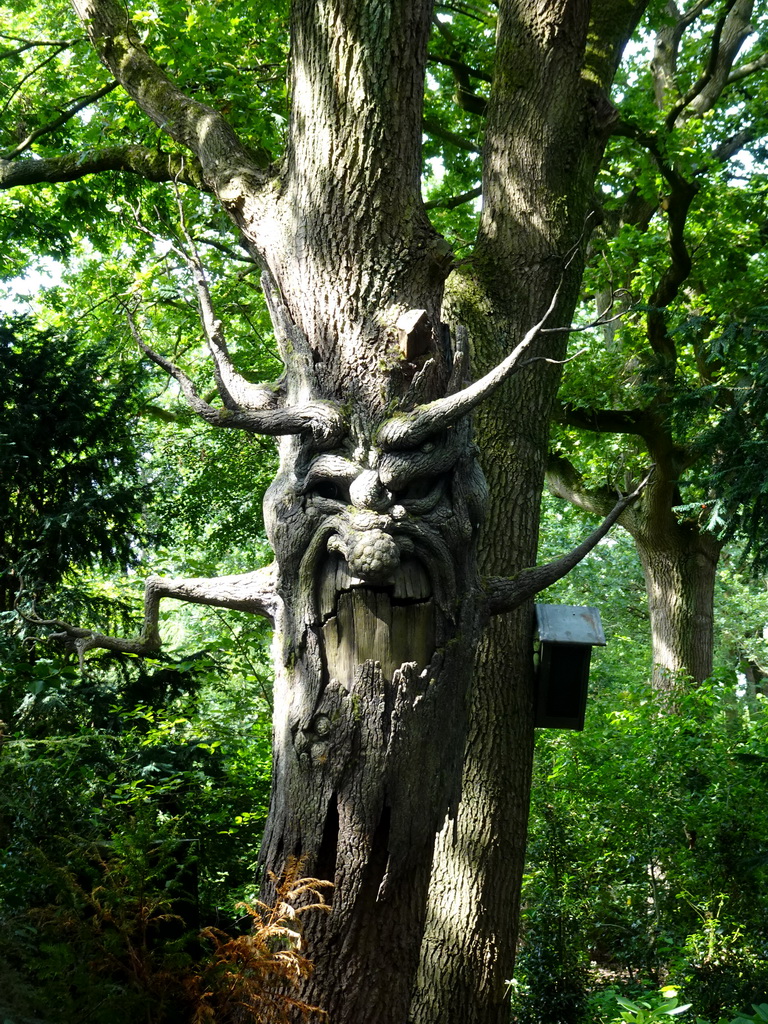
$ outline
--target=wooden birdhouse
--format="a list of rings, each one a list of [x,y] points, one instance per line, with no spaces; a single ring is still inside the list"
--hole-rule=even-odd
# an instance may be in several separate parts
[[[536,698],[535,721],[536,727],[582,730],[584,725],[592,646],[604,646],[606,642],[598,609],[590,607],[536,604],[537,642]]]

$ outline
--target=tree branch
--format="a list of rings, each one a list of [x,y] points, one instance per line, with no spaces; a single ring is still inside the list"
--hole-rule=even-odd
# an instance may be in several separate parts
[[[424,131],[456,147],[465,151],[476,153],[480,153],[480,146],[465,138],[442,127],[434,118],[424,117],[422,122]]]
[[[139,175],[149,181],[161,182],[178,181],[201,191],[211,191],[202,176],[202,170],[196,159],[176,153],[166,153],[136,145],[95,150],[89,150],[56,158],[28,159],[12,161],[0,158],[0,190],[20,186],[62,182],[76,180],[91,174],[112,171]]]
[[[80,111],[118,87],[119,83],[112,82],[91,93],[72,101],[69,107],[58,117],[33,131],[11,151],[6,154],[4,158],[10,160],[24,152],[40,137],[55,131],[66,123]]]
[[[677,348],[668,330],[664,311],[675,298],[691,271],[692,260],[685,241],[685,228],[691,204],[699,189],[697,182],[690,182],[675,173],[676,181],[664,202],[667,218],[667,234],[671,260],[649,300],[649,311],[647,317],[647,336],[652,349],[662,364],[670,369],[675,365],[677,358]]]
[[[711,157],[719,162],[724,163],[751,142],[756,140],[763,132],[754,124],[737,132],[728,139],[723,142],[710,153]]]
[[[79,654],[81,666],[84,654],[89,650],[97,648],[146,657],[156,656],[161,647],[158,619],[161,598],[169,598],[194,603],[249,612],[262,616],[273,623],[277,612],[279,599],[276,588],[276,570],[274,564],[253,572],[212,578],[166,579],[156,576],[149,577],[145,584],[143,628],[137,639],[115,638],[55,619],[43,620],[33,614],[21,613],[24,618],[32,624],[57,630],[49,636],[50,640],[63,641]]]
[[[434,62],[443,64],[451,69],[456,86],[454,100],[460,108],[468,112],[483,116],[487,110],[487,100],[475,93],[471,80],[472,77],[492,83],[492,76],[471,68],[460,59],[462,55],[456,45],[450,25],[436,17],[432,17],[433,23],[445,41],[452,55],[451,57],[444,57],[430,53],[427,58]]]
[[[63,43],[59,46],[55,46],[53,52],[19,79],[16,83],[14,88],[9,91],[5,97],[5,101],[0,109],[0,116],[4,115],[14,98],[20,91],[23,85],[45,66],[55,60],[59,53],[68,48],[68,44]]]
[[[618,118],[610,134],[620,137],[628,138],[638,143],[650,153],[658,167],[660,172],[668,183],[673,184],[679,177],[670,163],[664,158],[657,135],[653,132],[648,132],[631,122],[623,118]]]
[[[132,312],[128,309],[126,313],[131,331],[138,346],[148,357],[176,380],[189,405],[196,414],[211,426],[243,430],[253,433],[274,436],[293,434],[311,433],[319,447],[329,447],[342,436],[347,428],[341,411],[333,402],[318,400],[294,407],[256,410],[220,409],[213,407],[200,396],[191,380],[179,367],[144,343]]]
[[[742,80],[747,77],[768,67],[768,53],[765,53],[760,56],[732,70],[729,75],[727,80],[727,84],[731,84]]]
[[[616,491],[607,486],[590,489],[585,487],[582,476],[568,459],[558,455],[551,455],[548,460],[545,479],[550,491],[554,496],[562,499],[591,514],[605,516],[614,508]]]
[[[478,187],[457,196],[433,200],[425,203],[423,207],[427,210],[434,209],[446,209],[450,210],[478,198],[482,195],[482,188]]]
[[[490,577],[486,582],[486,589],[489,611],[491,615],[512,611],[524,602],[565,576],[603,539],[625,510],[637,500],[648,482],[652,473],[652,468],[644,479],[631,493],[620,498],[598,528],[571,552],[547,564],[526,570],[517,577],[511,578]]]
[[[448,67],[452,70],[473,78],[490,83],[492,82],[492,76],[485,72],[467,65],[457,58],[446,57],[429,51],[428,58],[432,62],[441,64]],[[438,19],[437,23],[441,24]]]
[[[556,414],[558,421],[569,426],[598,433],[616,433],[643,436],[648,426],[646,413],[642,410],[607,410],[575,407],[572,403],[562,401]]]
[[[139,40],[139,34],[117,0],[72,0],[73,5],[102,61],[141,109],[169,136],[194,153],[202,168],[204,179],[225,204],[232,204],[240,197],[247,182],[253,187],[263,183],[270,156],[263,150],[257,153],[245,148],[220,112],[187,96],[174,84],[146,52]]]
[[[36,47],[54,47],[59,52],[72,46],[79,42],[86,42],[85,36],[68,40],[32,40],[22,37],[13,36],[5,33],[0,33],[0,39],[9,40],[20,43],[20,46],[0,52],[0,60],[20,54]]]
[[[493,17],[489,15],[488,11],[474,4],[458,4],[443,2],[437,5],[437,10],[457,13],[474,20],[487,27],[493,28],[495,24]]]
[[[226,409],[236,412],[242,409],[252,411],[274,409],[278,406],[279,391],[276,385],[253,384],[236,372],[226,344],[222,320],[216,317],[208,283],[198,250],[187,228],[183,204],[177,187],[174,182],[180,225],[187,247],[171,243],[171,250],[176,253],[191,271],[197,294],[198,312],[209,352],[213,361],[217,391]],[[148,228],[139,218],[138,211],[134,211],[137,228],[157,241],[167,243],[167,239]],[[139,333],[134,320],[129,319],[135,339],[139,340]]]
[[[683,114],[685,118],[700,117],[714,106],[728,81],[734,61],[742,44],[752,30],[750,23],[750,16],[752,8],[751,0],[727,0],[723,13],[718,19],[713,31],[707,68],[689,91],[670,111],[665,122],[667,129],[672,129]]]

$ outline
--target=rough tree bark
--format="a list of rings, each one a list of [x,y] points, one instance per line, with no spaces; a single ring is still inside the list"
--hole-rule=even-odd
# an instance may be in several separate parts
[[[334,1024],[403,1024],[408,1015],[424,926],[435,838],[448,815],[441,842],[415,1020],[496,1022],[503,1018],[503,984],[512,967],[516,905],[524,847],[532,737],[530,598],[573,566],[638,495],[623,498],[585,546],[548,567],[522,572],[533,564],[549,415],[558,373],[543,360],[561,358],[579,283],[592,186],[613,114],[606,95],[622,49],[644,5],[637,1],[500,3],[497,60],[485,150],[483,222],[473,262],[458,282],[448,311],[456,322],[452,336],[441,320],[450,251],[430,224],[420,198],[422,90],[432,3],[427,0],[294,0],[291,16],[291,117],[286,154],[277,171],[241,143],[218,112],[181,93],[152,60],[117,0],[72,0],[103,62],[145,113],[193,155],[188,179],[218,197],[264,269],[264,287],[287,374],[273,386],[252,386],[234,372],[192,240],[182,251],[194,278],[221,404],[205,402],[181,369],[146,344],[138,318],[131,327],[144,351],[176,379],[194,410],[212,425],[280,436],[280,469],[265,501],[265,520],[276,557],[274,568],[218,580],[148,581],[144,630],[138,641],[121,641],[58,623],[82,653],[95,646],[150,653],[158,648],[157,605],[162,596],[248,609],[275,622],[274,793],[263,848],[263,864],[279,876],[290,862],[335,881],[331,912],[317,917],[306,935],[315,970],[302,995],[325,1008]],[[477,674],[461,816],[457,819],[475,651]],[[478,429],[491,499],[470,429],[471,412],[492,395]],[[470,384],[461,322],[470,328],[478,383]],[[514,616],[488,630],[488,619],[507,612]],[[488,510],[491,516],[478,554],[479,530]]]
[[[483,213],[473,261],[449,282],[446,304],[454,317],[469,326],[475,364],[482,369],[498,360],[505,344],[538,316],[556,282],[561,279],[560,301],[551,326],[570,324],[582,271],[582,247],[593,227],[593,188],[602,153],[616,116],[607,96],[623,49],[645,6],[642,2],[557,3],[521,1],[499,6],[496,60],[483,153]],[[437,845],[427,926],[411,1019],[420,1024],[501,1024],[508,1019],[507,982],[513,975],[521,878],[524,862],[533,746],[532,607],[528,605],[490,624],[477,648],[468,743],[465,754],[462,803],[456,821],[447,820]],[[518,377],[479,409],[476,426],[481,460],[489,485],[489,510],[481,534],[479,559],[483,573],[513,575],[535,562],[541,491],[545,468],[550,412],[560,378],[556,367]],[[558,360],[564,355],[567,334],[555,332],[539,335],[536,352]]]

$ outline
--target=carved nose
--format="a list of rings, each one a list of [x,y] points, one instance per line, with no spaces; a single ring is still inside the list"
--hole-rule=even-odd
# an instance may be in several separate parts
[[[357,577],[374,582],[379,582],[390,578],[400,564],[400,551],[397,544],[390,535],[378,529],[371,529],[358,533],[353,533],[349,540],[346,556],[350,572]]]
[[[349,489],[350,499],[353,506],[359,509],[364,509],[381,512],[390,507],[394,499],[392,494],[382,483],[376,470],[363,470],[352,482]]]

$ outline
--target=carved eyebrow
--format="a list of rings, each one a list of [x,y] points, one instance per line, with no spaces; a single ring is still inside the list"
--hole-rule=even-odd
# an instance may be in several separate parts
[[[361,468],[351,461],[341,456],[330,454],[323,454],[318,456],[312,461],[305,477],[302,489],[305,493],[320,480],[341,480],[350,484],[359,474]]]
[[[379,465],[379,477],[388,488],[395,491],[399,490],[415,479],[435,477],[451,469],[466,449],[466,439],[460,431],[449,431],[443,437],[430,439],[419,449],[410,451],[390,452],[383,456]]]

